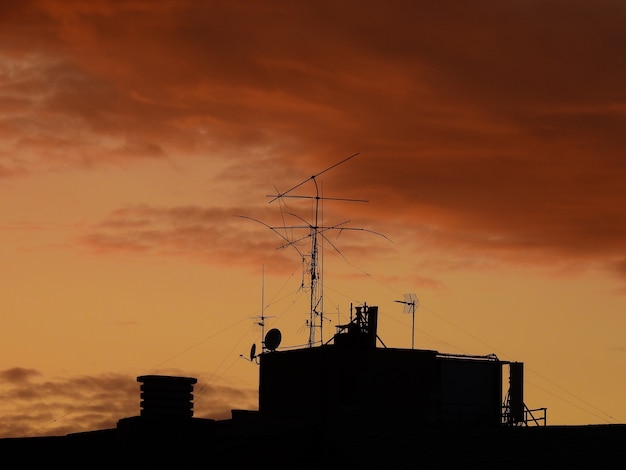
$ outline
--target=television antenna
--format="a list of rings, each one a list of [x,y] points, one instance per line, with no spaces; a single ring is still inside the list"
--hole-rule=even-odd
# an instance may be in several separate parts
[[[266,352],[265,337],[265,318],[273,318],[271,317],[265,316],[264,311],[265,307],[264,294],[265,289],[264,284],[264,264],[262,267],[262,281],[261,304],[262,302],[261,309],[261,315],[257,318],[260,320],[256,323],[261,327],[261,337],[262,339],[261,344],[262,348],[262,352]]]
[[[419,304],[416,294],[404,294],[404,300],[394,300],[396,302],[404,304],[403,313],[412,313],[412,326],[411,345],[411,349],[414,349],[414,341],[415,319],[415,311]]]
[[[276,191],[276,194],[268,195],[270,203],[287,198],[308,199],[314,200],[314,220],[310,222],[296,214],[290,213],[287,214],[301,221],[303,225],[295,225],[271,226],[251,217],[243,216],[239,217],[252,219],[264,225],[279,235],[285,241],[279,248],[293,247],[304,261],[307,257],[301,253],[297,245],[310,239],[310,246],[309,261],[306,274],[309,281],[310,297],[309,319],[307,323],[309,330],[308,347],[313,346],[316,342],[316,330],[320,330],[320,342],[323,343],[323,332],[322,328],[324,319],[323,309],[323,279],[320,267],[320,239],[330,244],[335,251],[342,254],[333,243],[326,237],[326,233],[333,230],[362,230],[386,237],[379,233],[364,229],[350,228],[344,226],[348,221],[343,222],[333,225],[325,226],[320,220],[320,202],[325,200],[355,202],[368,202],[367,200],[329,197],[320,196],[320,189],[316,179],[321,175],[357,156],[357,152],[315,174],[283,192]],[[311,180],[315,186],[315,195],[309,195],[291,194],[297,189]],[[287,235],[297,229],[305,230],[307,234],[296,238]]]
[[[254,317],[256,321],[255,324],[261,327],[261,353],[266,352],[267,349],[265,343],[265,319],[273,317],[269,316],[265,316],[264,311],[265,304],[264,303],[264,265],[262,265],[262,271],[261,304],[261,312],[260,316]],[[249,355],[249,362],[255,362],[258,357],[256,347],[256,343],[253,343]],[[241,353],[240,357],[244,357]]]

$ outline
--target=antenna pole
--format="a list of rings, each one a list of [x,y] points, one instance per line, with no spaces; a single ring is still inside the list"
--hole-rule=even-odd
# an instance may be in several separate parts
[[[414,294],[404,294],[404,301],[399,300],[395,300],[395,302],[404,304],[405,305],[404,309],[404,313],[412,313],[412,322],[411,345],[411,349],[414,349],[414,341],[415,319],[415,314],[417,302],[417,296]]]
[[[310,282],[310,290],[309,335],[308,345],[311,347],[315,344],[316,329],[320,328],[320,338],[323,338],[322,330],[323,322],[323,296],[319,263],[318,235],[326,229],[319,226],[319,209],[320,201],[319,186],[316,178],[339,165],[357,156],[358,152],[346,158],[315,174],[285,192],[276,195],[268,202],[272,202],[279,198],[292,197],[288,195],[293,191],[309,181],[313,181],[315,188],[315,208],[314,223],[309,226],[311,241],[311,256],[309,272]],[[353,202],[368,202],[361,200],[353,200]]]
[[[264,328],[265,326],[264,321],[265,317],[264,316],[264,265],[262,265],[262,289],[261,298],[262,302],[261,313],[261,334],[262,352],[265,352],[265,335]]]
[[[411,302],[412,316],[412,326],[411,345],[411,349],[414,349],[414,339],[415,321],[415,301]]]
[[[315,219],[313,227],[311,229],[311,256],[310,277],[311,281],[310,300],[310,322],[309,343],[309,347],[313,346],[315,342],[315,330],[317,322],[316,318],[318,315],[318,307],[321,300],[321,295],[319,291],[319,285],[318,252],[318,242],[317,237],[319,230],[318,221],[319,205],[319,191],[317,181],[313,178],[316,190],[315,205]],[[321,327],[321,319],[320,321],[320,329]]]
[[[323,335],[324,309],[324,294],[323,290],[324,282],[323,276],[324,270],[324,240],[322,236],[321,246],[320,248],[321,250],[319,260],[320,268],[319,272],[320,272],[318,283],[319,287],[319,295],[320,303],[319,307],[320,311],[319,313],[320,317],[320,344],[324,344]],[[322,228],[324,225],[324,215],[323,213],[324,209],[323,204],[323,182],[322,184],[322,203],[321,222]]]

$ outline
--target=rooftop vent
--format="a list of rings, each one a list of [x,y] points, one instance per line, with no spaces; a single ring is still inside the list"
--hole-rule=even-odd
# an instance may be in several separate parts
[[[144,417],[175,418],[189,418],[193,417],[193,385],[197,382],[197,378],[171,376],[149,375],[136,377],[138,382],[143,383],[140,387],[141,406],[140,415]]]

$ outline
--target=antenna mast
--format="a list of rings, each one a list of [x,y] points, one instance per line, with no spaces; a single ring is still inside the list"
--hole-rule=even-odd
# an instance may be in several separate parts
[[[394,301],[396,302],[404,304],[403,313],[412,313],[412,324],[411,345],[411,349],[414,349],[414,341],[415,319],[415,311],[419,303],[416,294],[404,294],[404,301],[396,300]]]
[[[268,317],[264,315],[264,306],[265,308],[264,293],[265,290],[264,285],[264,265],[262,265],[261,302],[261,312],[260,316],[255,317],[255,320],[258,319],[261,321],[255,321],[255,324],[261,327],[261,353],[267,352],[267,347],[265,337],[266,337],[265,330],[265,320],[268,318],[272,318],[272,316]],[[254,358],[256,350],[255,348],[251,354],[251,360]]]
[[[315,178],[358,155],[356,153],[315,174],[284,192],[267,196],[271,198],[270,203],[287,198],[314,199],[314,219],[312,223],[293,213],[287,214],[302,221],[303,225],[295,225],[271,226],[257,219],[251,217],[240,215],[238,217],[250,219],[260,223],[280,236],[285,242],[277,248],[293,247],[304,261],[305,257],[300,251],[297,245],[302,242],[310,240],[310,263],[307,270],[307,275],[310,281],[310,302],[309,319],[307,323],[309,330],[308,347],[313,346],[316,342],[316,329],[320,329],[320,341],[323,342],[322,334],[323,314],[323,277],[320,271],[320,256],[319,245],[320,237],[328,243],[336,251],[343,256],[334,244],[326,237],[325,232],[332,230],[357,230],[366,231],[383,237],[390,241],[384,234],[361,228],[349,228],[344,226],[348,221],[328,226],[320,224],[320,200],[327,200],[357,202],[369,202],[362,199],[333,198],[320,196],[319,186]],[[315,196],[290,194],[295,190],[312,179],[315,186]],[[291,236],[294,229],[308,230],[307,235],[297,238]]]
[[[298,227],[301,228],[308,228],[311,242],[310,259],[310,265],[308,271],[308,275],[310,282],[310,305],[308,325],[309,333],[308,346],[311,347],[316,343],[316,329],[320,329],[320,341],[324,342],[322,337],[323,311],[323,286],[320,268],[319,236],[324,237],[323,232],[332,229],[345,229],[339,225],[330,227],[320,226],[319,216],[320,206],[320,200],[337,200],[355,202],[367,202],[366,200],[337,198],[326,198],[320,195],[319,187],[316,178],[322,174],[347,161],[358,155],[357,152],[305,180],[295,186],[284,192],[269,196],[271,198],[270,203],[276,200],[289,197],[294,198],[303,198],[314,199],[314,221],[306,227]],[[290,193],[312,179],[315,186],[315,196],[290,195]],[[303,240],[299,239],[294,241],[288,241],[284,246]],[[297,227],[280,227],[283,228],[299,228]]]
[[[261,320],[260,324],[261,328],[262,348],[262,352],[265,352],[265,324],[264,319],[265,321],[264,312],[264,265],[262,265],[262,287],[261,300],[262,304],[261,309]]]

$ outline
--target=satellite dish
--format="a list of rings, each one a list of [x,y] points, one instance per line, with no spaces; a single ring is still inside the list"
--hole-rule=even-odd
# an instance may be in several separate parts
[[[268,331],[265,337],[265,347],[271,351],[276,350],[280,344],[282,337],[280,330],[273,328]]]
[[[256,345],[255,343],[251,346],[250,355],[250,359],[251,361],[255,359],[256,355]]]

